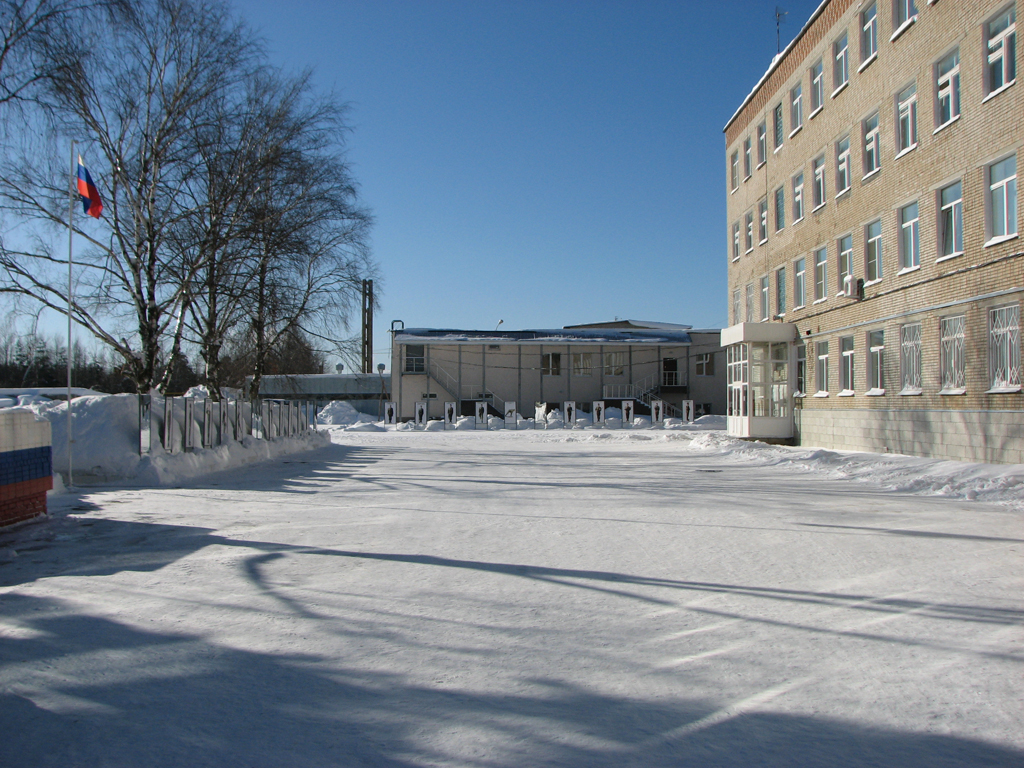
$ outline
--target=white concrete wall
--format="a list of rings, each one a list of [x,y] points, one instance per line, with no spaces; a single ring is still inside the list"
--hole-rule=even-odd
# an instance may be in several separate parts
[[[1024,412],[1005,411],[903,410],[795,410],[796,433],[799,445],[835,449],[898,453],[953,460],[995,463],[1024,463]]]

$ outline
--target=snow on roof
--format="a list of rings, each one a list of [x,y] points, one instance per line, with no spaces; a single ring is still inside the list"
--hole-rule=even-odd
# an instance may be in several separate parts
[[[562,327],[565,329],[587,329],[616,328],[632,328],[658,330],[688,330],[693,326],[671,323],[625,319],[621,320],[618,319],[613,321],[606,321],[594,323],[589,323],[569,325]]]
[[[724,127],[723,132],[727,131],[729,127],[767,80],[779,65],[822,12],[831,0],[823,0],[790,43],[779,53],[774,56],[767,70],[730,118]]]
[[[426,340],[449,344],[489,344],[532,343],[563,344],[567,343],[664,344],[686,345],[690,343],[690,336],[685,330],[623,329],[543,329],[512,331],[492,331],[420,328],[407,328],[395,334],[396,343],[414,343]]]

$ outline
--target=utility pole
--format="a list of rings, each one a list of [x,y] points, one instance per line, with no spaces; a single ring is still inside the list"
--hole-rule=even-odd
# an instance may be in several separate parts
[[[361,373],[373,373],[372,363],[373,355],[372,345],[373,341],[373,281],[365,278],[362,282],[362,336],[361,359]]]

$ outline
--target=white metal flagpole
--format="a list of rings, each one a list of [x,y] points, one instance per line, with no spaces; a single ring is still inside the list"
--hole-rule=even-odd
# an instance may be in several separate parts
[[[68,332],[67,337],[67,445],[68,464],[68,487],[73,486],[72,453],[72,320],[72,254],[73,216],[75,201],[77,167],[75,163],[75,141],[71,140],[71,173],[69,179],[69,195],[68,278],[67,311]]]

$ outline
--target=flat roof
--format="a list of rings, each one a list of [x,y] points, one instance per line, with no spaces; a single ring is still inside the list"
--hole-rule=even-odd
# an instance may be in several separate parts
[[[608,328],[594,329],[567,328],[559,329],[539,329],[515,331],[495,331],[419,328],[407,328],[395,334],[395,343],[422,343],[428,341],[447,344],[563,344],[571,343],[612,344],[688,345],[692,342],[687,330],[645,329],[612,329]]]

